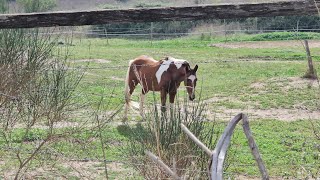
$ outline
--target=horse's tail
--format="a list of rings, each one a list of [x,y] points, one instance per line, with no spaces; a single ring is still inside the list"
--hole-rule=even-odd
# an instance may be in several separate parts
[[[131,99],[130,91],[129,82],[130,84],[129,79],[129,78],[132,62],[133,64],[134,60],[130,60],[129,62],[129,66],[127,72],[125,82],[125,88],[124,92],[125,96],[125,101],[127,106],[130,106],[130,97]]]

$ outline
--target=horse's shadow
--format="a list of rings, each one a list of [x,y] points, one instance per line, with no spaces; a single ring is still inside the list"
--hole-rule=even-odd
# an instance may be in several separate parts
[[[152,112],[155,113],[152,118],[148,116],[143,118],[141,122],[138,122],[132,125],[133,124],[126,123],[129,121],[124,121],[123,124],[117,126],[117,131],[118,131],[120,135],[124,136],[130,139],[144,138],[148,138],[149,135],[150,137],[150,128],[146,127],[145,125],[152,122],[149,121],[168,121],[173,120],[173,117],[170,116],[168,112],[156,112],[158,113]]]
[[[140,122],[134,125],[135,126],[130,126],[127,124],[118,125],[117,128],[117,130],[119,133],[121,135],[128,138],[129,139],[134,139],[141,138],[147,135],[148,134],[146,129]]]

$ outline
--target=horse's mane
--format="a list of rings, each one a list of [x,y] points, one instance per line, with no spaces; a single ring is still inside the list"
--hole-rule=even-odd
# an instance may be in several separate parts
[[[177,60],[181,60],[183,59],[176,59],[170,56],[166,56],[159,61],[161,62],[163,61],[174,60],[172,61]],[[189,62],[187,60],[183,60],[182,64],[183,65],[185,65],[189,71],[191,69],[190,66]]]
[[[181,60],[183,59],[177,59],[171,56],[166,56],[163,58],[161,59],[166,61],[171,59],[172,60]],[[183,60],[183,61],[187,62],[187,60]]]

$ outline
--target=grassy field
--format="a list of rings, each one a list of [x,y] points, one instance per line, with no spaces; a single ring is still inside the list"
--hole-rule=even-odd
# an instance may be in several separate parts
[[[158,59],[168,55],[189,60],[192,65],[199,64],[198,77],[200,81],[198,91],[201,95],[201,99],[209,102],[209,113],[208,118],[226,121],[239,112],[248,112],[250,120],[254,120],[251,125],[258,142],[271,175],[278,176],[299,176],[297,173],[303,164],[311,165],[313,171],[319,168],[319,151],[312,147],[316,140],[312,130],[310,120],[319,120],[319,113],[312,114],[311,112],[319,112],[319,86],[318,82],[301,79],[307,68],[305,51],[299,40],[288,41],[288,44],[295,43],[299,45],[277,48],[223,48],[208,46],[211,44],[224,42],[225,39],[196,37],[157,41],[112,39],[108,41],[101,39],[86,39],[74,44],[74,59],[105,59],[111,61],[106,64],[92,63],[88,66],[94,68],[87,71],[91,74],[87,75],[82,84],[88,93],[96,93],[100,90],[107,94],[112,90],[113,96],[113,104],[123,104],[123,81],[118,80],[124,79],[128,61],[142,54],[148,55]],[[248,170],[246,166],[237,166],[237,163],[244,164],[254,164],[246,146],[246,142],[242,133],[238,131],[239,137],[234,138],[235,147],[231,154],[238,158],[234,166],[230,166],[228,171],[254,175],[258,174],[257,168],[253,167]],[[267,40],[282,39],[293,39],[291,34],[267,34],[251,36],[228,37],[230,42],[251,42],[259,46],[258,40]],[[318,47],[311,49],[316,68],[319,72],[320,51]],[[295,118],[281,117],[281,112],[289,111],[297,111]],[[267,114],[262,117],[250,115],[251,111],[266,110]],[[318,38],[318,34],[304,34],[300,37],[307,37]],[[139,88],[133,97],[138,102]],[[148,95],[148,101],[152,102],[152,95]],[[306,114],[307,118],[299,116],[298,114]],[[233,113],[223,109],[234,109]],[[116,88],[108,88],[109,85]]]
[[[171,56],[188,60],[192,66],[199,64],[197,94],[201,101],[207,103],[207,109],[206,119],[215,123],[215,136],[218,138],[229,120],[238,113],[243,112],[248,114],[252,131],[270,174],[273,178],[286,179],[314,178],[320,176],[320,140],[316,138],[316,133],[320,132],[319,86],[318,82],[301,78],[307,70],[307,65],[305,51],[300,41],[290,34],[276,34],[248,35],[229,36],[228,39],[202,36],[196,37],[188,37],[166,40],[152,40],[98,39],[73,39],[69,50],[72,68],[83,70],[85,74],[76,92],[75,102],[87,108],[80,108],[72,116],[71,123],[78,123],[84,126],[81,131],[76,131],[65,141],[60,141],[50,145],[56,152],[76,161],[78,166],[82,165],[83,177],[103,178],[103,154],[101,144],[97,139],[102,136],[104,140],[110,179],[141,179],[124,156],[129,134],[121,125],[123,110],[119,113],[109,122],[108,115],[123,107],[124,101],[123,92],[125,76],[129,60],[143,54],[159,59],[165,56]],[[251,155],[240,125],[233,136],[226,169],[226,175],[236,179],[240,176],[253,177],[259,177],[259,172]],[[15,129],[13,133],[13,143],[26,142],[26,149],[33,144],[45,137],[47,132],[39,126],[29,132],[28,139],[22,138],[23,129]],[[93,115],[95,111],[108,117],[101,118],[107,122],[102,132],[86,128],[91,123],[96,123]],[[56,168],[60,172],[65,172],[66,177],[76,179],[80,178],[79,174],[71,173],[75,167],[62,161]],[[6,175],[11,174],[16,162],[3,158],[0,162],[0,172]],[[310,47],[316,69],[320,71],[320,47]],[[289,46],[269,48],[259,47],[263,40],[271,44],[280,39]],[[30,169],[34,169],[38,177],[49,177],[48,171],[43,172],[36,166],[40,161],[36,160]],[[130,123],[141,122],[139,115],[131,110],[130,117]],[[232,49],[232,43],[249,43],[257,48],[240,47]],[[317,33],[301,34],[306,39],[320,39]],[[12,152],[0,150],[1,157],[9,157],[14,158]],[[140,90],[138,87],[132,99],[137,102]],[[148,105],[152,105],[153,97],[151,92],[147,98]],[[65,125],[56,130],[63,131],[72,127]],[[180,100],[184,95],[185,91],[181,88],[179,94]],[[220,47],[221,44],[230,46],[230,48]],[[4,144],[5,139],[0,139],[0,145]]]
[[[157,41],[151,42],[147,40],[132,40],[112,39],[108,41],[101,39],[86,39],[79,41],[75,39],[71,52],[74,66],[87,66],[87,74],[82,83],[83,91],[94,94],[98,94],[103,92],[109,93],[113,90],[115,104],[121,104],[124,84],[123,83],[127,69],[128,61],[140,55],[147,55],[159,59],[165,56],[187,59],[192,65],[199,64],[199,69],[198,78],[201,79],[197,92],[202,88],[202,99],[207,99],[215,97],[238,97],[234,102],[222,102],[226,107],[239,106],[238,108],[245,108],[249,106],[266,109],[275,108],[290,108],[301,103],[309,110],[314,110],[318,109],[317,103],[318,89],[315,85],[310,88],[304,87],[294,87],[294,82],[290,83],[294,77],[302,77],[306,71],[306,57],[304,49],[299,41],[289,41],[288,44],[295,43],[302,46],[295,47],[271,48],[227,48],[211,47],[207,45],[221,42],[221,39],[202,40],[200,36],[199,38],[184,38],[178,39]],[[316,69],[320,59],[319,48],[313,48],[312,53]],[[256,36],[250,38],[241,36],[233,41],[240,41],[256,39]],[[255,83],[261,83],[265,85],[261,89],[250,86]],[[94,59],[102,59],[107,60],[107,63],[97,63]],[[89,60],[85,62],[79,61],[84,59]],[[258,47],[260,42],[255,42]],[[244,103],[236,103],[242,100]]]

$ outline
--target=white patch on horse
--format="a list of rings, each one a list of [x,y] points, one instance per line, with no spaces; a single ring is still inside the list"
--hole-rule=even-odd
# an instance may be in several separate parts
[[[169,60],[163,62],[160,66],[156,73],[156,77],[159,84],[160,83],[162,74],[166,71],[167,71],[170,65],[173,61],[169,59]]]
[[[167,58],[172,61],[173,61],[177,68],[178,69],[180,69],[183,63],[188,62],[186,60],[180,59],[176,59],[172,57]]]
[[[190,79],[192,82],[193,84],[196,78],[196,76],[195,75],[191,75],[187,78]],[[192,94],[194,94],[195,88],[194,87],[194,83],[192,89]]]
[[[192,83],[195,81],[196,77],[195,75],[191,75],[187,78],[189,79],[193,82]]]
[[[165,71],[167,71],[170,66],[171,63],[174,63],[177,68],[177,69],[181,68],[182,64],[186,62],[186,60],[171,58],[173,57],[169,57],[168,60],[164,61],[160,66],[156,73],[156,77],[159,84],[161,80],[161,78],[162,76]]]

